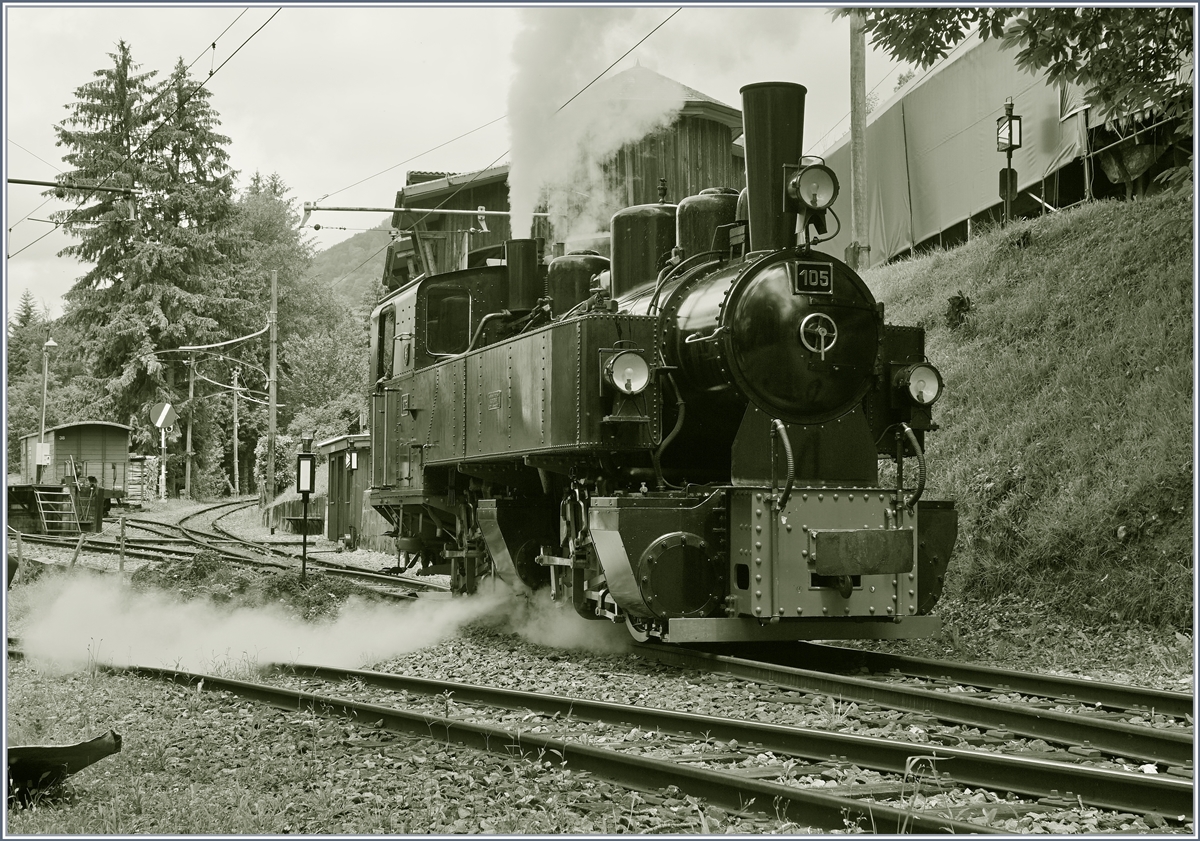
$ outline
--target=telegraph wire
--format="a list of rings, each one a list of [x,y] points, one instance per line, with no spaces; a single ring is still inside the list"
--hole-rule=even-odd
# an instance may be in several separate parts
[[[243,47],[266,27],[283,8],[277,8],[267,20],[238,46],[215,70],[210,71],[208,78],[200,82],[177,106],[174,111],[155,127],[137,147],[131,151],[97,187],[102,187],[115,177],[122,166],[129,161],[162,129],[186,106],[200,89],[205,87],[208,81],[241,51]],[[69,213],[68,219],[58,222],[52,229],[12,254],[7,255],[7,259],[12,259],[61,227],[82,209],[78,207]],[[83,197],[82,202],[88,201],[95,193],[94,188]]]
[[[682,7],[676,9],[665,19],[643,37],[603,71],[556,109],[556,114],[562,110],[584,92],[593,85],[618,63],[630,54],[681,11]],[[470,178],[435,206],[431,211],[440,209],[448,202],[473,183],[484,172],[495,166],[504,156],[508,155],[511,149],[506,149],[489,164],[481,169],[477,169]],[[331,283],[330,286],[331,289],[351,276],[357,271],[384,251],[392,244],[389,242],[372,254],[356,267]],[[425,221],[431,214],[431,212],[427,212],[413,223],[414,228]],[[492,121],[472,131],[478,131],[479,129],[498,121],[504,117]]]
[[[320,201],[366,182],[430,153],[470,135],[507,118],[507,113],[453,138],[428,149],[381,171],[323,196],[317,201]]]
[[[249,9],[244,9],[212,42],[210,47],[206,47],[188,66],[189,71],[210,49],[215,57],[217,43],[241,18]],[[9,137],[8,141],[29,154],[62,174],[64,172],[59,167],[43,159]],[[15,222],[8,230],[10,234],[18,224],[28,219],[53,198],[49,197],[23,217]],[[167,92],[165,88],[146,108],[151,108],[158,103]],[[210,69],[209,76],[213,75],[214,71]],[[46,233],[54,233],[53,229]]]
[[[321,197],[318,202],[363,183],[449,144],[502,120],[508,118],[505,114],[454,138],[411,157],[380,172]],[[581,89],[555,110],[556,115],[601,78],[680,12],[683,8],[678,8]],[[491,168],[511,150],[506,150],[490,164],[482,169],[476,171],[476,175]],[[443,201],[448,201],[475,180],[474,176]],[[443,204],[439,204],[435,209],[440,209]],[[426,218],[422,217],[418,224]]]

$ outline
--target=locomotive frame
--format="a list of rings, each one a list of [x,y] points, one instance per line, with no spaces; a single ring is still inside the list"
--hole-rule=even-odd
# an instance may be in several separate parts
[[[542,588],[586,618],[624,622],[636,639],[688,643],[797,639],[896,638],[929,635],[940,625],[930,612],[939,598],[958,527],[953,502],[925,499],[924,434],[936,430],[931,410],[944,385],[925,355],[923,329],[885,324],[882,306],[848,265],[813,248],[838,187],[832,172],[801,157],[805,88],[785,82],[743,87],[748,186],[742,193],[711,189],[679,203],[630,207],[612,217],[612,260],[585,251],[543,263],[539,240],[512,240],[505,244],[506,264],[420,277],[387,296],[372,313],[371,504],[392,524],[402,567],[417,559],[428,569],[450,572],[454,592],[470,593],[490,573],[520,590]],[[896,486],[879,485],[879,458],[897,462]],[[918,460],[916,482],[905,486],[905,458]]]

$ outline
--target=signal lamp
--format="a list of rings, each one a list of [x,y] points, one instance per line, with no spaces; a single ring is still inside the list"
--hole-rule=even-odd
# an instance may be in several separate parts
[[[620,351],[608,359],[603,368],[604,379],[607,384],[625,395],[636,395],[645,390],[650,380],[650,368],[645,359],[635,351]]]
[[[943,389],[943,381],[939,372],[931,365],[925,362],[905,367],[898,372],[894,381],[898,391],[902,392],[914,405],[925,407],[931,406],[941,396]]]

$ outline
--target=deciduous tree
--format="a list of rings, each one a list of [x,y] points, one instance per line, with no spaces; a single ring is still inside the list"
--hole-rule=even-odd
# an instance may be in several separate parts
[[[1015,49],[1018,67],[1046,73],[1048,83],[1067,82],[1083,86],[1088,103],[1117,118],[1151,108],[1170,116],[1185,116],[1190,123],[1194,25],[1193,6],[1096,6],[1092,7],[993,7],[875,8],[865,10],[867,37],[896,59],[928,66],[944,57],[976,27],[982,40],[999,39],[1005,48]]]

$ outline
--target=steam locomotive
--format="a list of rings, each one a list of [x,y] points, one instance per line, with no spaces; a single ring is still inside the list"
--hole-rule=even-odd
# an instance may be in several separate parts
[[[551,597],[587,618],[624,622],[635,639],[685,644],[774,640],[913,637],[930,634],[958,525],[953,502],[925,499],[924,435],[937,428],[930,411],[943,389],[942,377],[925,356],[923,329],[884,324],[883,306],[849,265],[816,249],[839,185],[831,169],[802,155],[805,87],[789,83],[757,83],[742,88],[747,167],[745,190],[711,189],[678,202],[635,206],[617,212],[611,220],[611,258],[579,251],[543,263],[536,239],[505,242],[505,263],[421,277],[385,297],[372,313],[371,504],[393,525],[399,554],[449,572],[454,592],[471,593],[486,575],[496,575],[522,592],[548,587]],[[880,460],[892,459],[896,481],[880,484]]]

